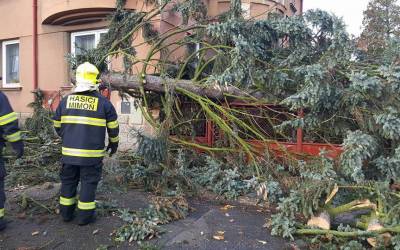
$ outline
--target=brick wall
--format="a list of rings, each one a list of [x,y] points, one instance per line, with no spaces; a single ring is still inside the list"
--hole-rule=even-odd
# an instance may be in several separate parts
[[[131,150],[135,150],[137,146],[137,139],[135,135],[137,131],[141,131],[149,135],[153,134],[154,132],[151,126],[144,118],[142,114],[140,109],[136,109],[133,104],[134,100],[132,97],[132,99],[124,100],[119,102],[115,104],[116,111],[118,112],[118,119],[120,127],[120,135],[119,133],[120,139],[119,150],[122,151]]]
[[[133,104],[133,100],[124,101],[118,102],[115,106],[116,110],[118,114],[118,119],[120,126],[120,135],[119,133],[120,139],[119,150],[122,151],[131,150],[135,150],[137,145],[136,146],[137,139],[135,136],[135,131],[142,131],[145,133],[150,135],[154,133],[154,132],[151,126],[143,117],[140,109],[136,109]],[[21,128],[25,122],[27,118],[31,117],[32,113],[19,113],[19,121]],[[122,102],[130,102],[130,109],[128,113],[122,113],[121,108]],[[108,138],[106,138],[106,146],[108,143]]]
[[[138,111],[133,114],[119,114],[119,118],[118,118],[120,126],[120,132],[119,136],[120,138],[120,142],[119,149],[123,151],[128,150],[133,150],[136,148],[136,144],[137,140],[135,136],[135,130],[141,130],[143,127],[143,120],[141,116],[140,111]]]

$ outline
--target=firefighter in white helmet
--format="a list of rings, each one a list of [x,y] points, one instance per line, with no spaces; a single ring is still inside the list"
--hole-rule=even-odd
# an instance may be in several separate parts
[[[110,156],[117,151],[119,139],[119,127],[117,119],[117,114],[111,102],[101,95],[98,91],[99,84],[97,79],[99,72],[95,66],[87,62],[78,66],[76,73],[76,86],[73,92],[62,99],[53,118],[54,126],[58,134],[62,139],[62,169],[60,175],[62,184],[61,188],[60,203],[60,211],[64,221],[71,221],[74,216],[74,211],[77,206],[78,213],[78,225],[85,225],[95,220],[95,194],[97,185],[101,178],[102,166],[102,160],[106,152],[110,152]],[[108,133],[108,146],[105,150],[105,138],[106,130]],[[77,186],[80,181],[81,189],[77,199]]]

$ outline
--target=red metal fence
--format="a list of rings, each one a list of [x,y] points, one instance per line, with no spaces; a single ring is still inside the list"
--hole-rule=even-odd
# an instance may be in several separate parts
[[[282,156],[285,154],[291,154],[296,155],[300,158],[307,156],[318,156],[323,150],[327,157],[334,159],[338,158],[342,151],[342,146],[338,144],[309,142],[304,140],[304,132],[302,128],[295,130],[287,130],[282,133],[277,133],[273,126],[279,125],[283,121],[298,117],[304,117],[303,109],[297,113],[293,113],[282,107],[275,105],[257,105],[245,103],[237,103],[233,102],[225,106],[233,112],[236,112],[235,116],[245,122],[253,124],[260,133],[268,140],[264,141],[258,139],[251,132],[241,129],[237,131],[239,136],[252,146],[252,150],[261,154],[267,151],[271,152],[277,156]],[[223,138],[222,133],[215,124],[205,117],[197,122],[203,123],[204,131],[202,134],[194,137],[195,142],[212,147],[216,147],[215,142]],[[188,105],[186,102],[184,105]]]

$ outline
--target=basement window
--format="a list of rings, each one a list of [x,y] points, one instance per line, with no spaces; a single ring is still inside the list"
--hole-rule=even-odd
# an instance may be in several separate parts
[[[93,49],[96,48],[101,38],[108,30],[106,29],[103,29],[99,30],[92,30],[88,31],[78,32],[71,33],[71,54],[77,56],[81,55],[85,52]]]
[[[131,102],[127,101],[122,101],[121,104],[121,114],[131,114]]]
[[[2,43],[2,72],[3,76],[2,77],[3,81],[2,88],[11,88],[20,87],[20,68],[19,45],[19,40],[14,40],[10,41],[6,41]]]

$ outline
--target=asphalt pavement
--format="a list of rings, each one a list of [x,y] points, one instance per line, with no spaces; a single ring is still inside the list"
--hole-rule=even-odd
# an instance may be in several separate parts
[[[166,230],[162,237],[145,242],[159,249],[208,249],[212,250],[225,249],[291,249],[292,243],[278,237],[273,237],[264,225],[270,214],[267,209],[259,207],[242,205],[234,202],[226,206],[229,203],[207,199],[193,198],[188,201],[193,210],[187,218],[162,226]],[[17,214],[17,205],[10,200],[7,205],[9,209],[7,218],[9,222],[8,227],[4,232],[0,232],[0,249],[32,250],[37,249],[78,250],[83,249],[87,250],[106,249],[141,249],[136,242],[128,243],[120,243],[113,241],[112,233],[124,223],[116,216],[98,217],[96,222],[87,226],[78,226],[75,221],[68,223],[62,222],[59,216],[46,214],[35,216]],[[120,207],[132,209],[145,208],[148,204],[148,198],[150,194],[139,190],[132,190],[126,193],[110,193],[101,195],[100,198],[106,199],[112,197]]]

